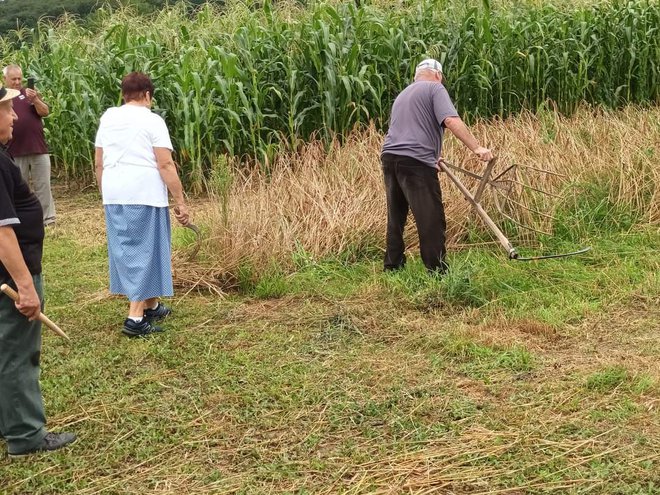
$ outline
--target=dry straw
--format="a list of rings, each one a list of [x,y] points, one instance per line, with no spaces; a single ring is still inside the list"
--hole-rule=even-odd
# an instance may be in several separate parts
[[[327,257],[340,256],[350,261],[383,248],[386,216],[379,156],[383,136],[372,128],[352,134],[343,144],[335,141],[328,148],[319,142],[306,145],[298,153],[280,155],[265,174],[261,169],[234,175],[224,182],[224,194],[214,198],[210,207],[197,213],[197,222],[207,227],[201,256],[195,263],[185,263],[183,253],[177,261],[176,280],[183,286],[199,285],[219,290],[234,287],[247,266],[254,275],[273,268],[285,272],[294,270],[296,258],[313,262]],[[569,185],[593,182],[606,183],[611,191],[610,201],[619,206],[643,212],[643,222],[657,224],[660,220],[658,189],[660,174],[657,165],[657,155],[660,148],[660,110],[630,108],[621,112],[583,111],[568,119],[555,113],[526,114],[504,121],[478,124],[473,130],[480,140],[493,148],[498,156],[500,170],[513,163],[564,174],[565,179],[520,166],[520,181],[540,189],[559,192],[568,197],[582,193]],[[481,227],[466,201],[445,178],[441,178],[448,222],[448,241],[451,249],[464,244],[467,229]],[[549,215],[561,204],[561,200],[518,187],[517,200]],[[455,138],[447,138],[444,153],[446,159],[475,171],[483,167]],[[551,221],[542,216],[533,215],[523,219],[539,228],[551,229]],[[410,225],[406,235],[409,248],[417,250],[415,226]],[[487,195],[483,200],[493,213],[492,198]],[[528,236],[518,242],[534,240]]]

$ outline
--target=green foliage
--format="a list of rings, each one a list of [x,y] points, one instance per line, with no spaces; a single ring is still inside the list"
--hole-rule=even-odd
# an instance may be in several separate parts
[[[0,33],[6,33],[12,29],[31,28],[35,27],[40,19],[49,18],[54,20],[65,14],[77,16],[83,19],[98,10],[100,4],[99,0],[50,0],[46,3],[42,0],[0,0]],[[191,8],[206,2],[206,0],[104,0],[103,4],[113,8],[129,5],[139,13],[144,14],[154,12],[178,1],[184,1]],[[212,3],[224,4],[224,0],[207,0]]]
[[[286,275],[274,265],[262,275],[256,284],[253,291],[254,295],[258,298],[263,299],[278,298],[282,296],[287,292],[288,282]]]
[[[608,391],[612,390],[626,382],[629,378],[627,370],[624,368],[617,366],[615,367],[611,367],[599,372],[597,372],[588,377],[586,387],[591,390],[602,391]]]
[[[518,373],[531,371],[535,364],[532,356],[524,347],[515,346],[511,348],[497,348],[477,343],[472,340],[455,335],[448,335],[439,343],[440,359],[451,359],[461,371],[472,377],[488,380],[489,375],[498,370]]]
[[[472,260],[469,254],[466,258],[450,256],[450,269],[448,273],[442,276],[429,275],[425,267],[420,262],[411,262],[404,269],[385,275],[385,283],[391,292],[405,294],[413,305],[421,309],[444,308],[449,306],[468,307],[480,307],[488,302],[488,296],[484,294],[483,287],[474,283],[477,269],[475,262],[479,263],[484,260]]]
[[[591,391],[602,393],[610,393],[616,390],[623,392],[630,392],[634,394],[644,394],[651,393],[657,387],[657,380],[653,377],[645,373],[639,374],[632,374],[629,370],[622,366],[617,365],[603,368],[589,375],[586,380],[586,388]]]
[[[56,26],[45,20],[35,28],[8,32],[0,40],[2,63],[17,62],[38,79],[38,86],[51,106],[47,137],[66,178],[90,177],[94,134],[100,116],[107,107],[119,104],[119,84],[123,75],[132,70],[147,71],[156,82],[156,110],[167,120],[186,181],[200,190],[220,156],[226,154],[266,161],[284,147],[294,149],[307,138],[344,136],[355,126],[372,121],[384,129],[393,98],[412,78],[415,63],[425,55],[437,57],[444,64],[447,86],[461,114],[467,118],[509,115],[524,108],[536,109],[550,103],[568,114],[582,102],[610,106],[658,102],[660,85],[658,68],[660,7],[657,2],[602,2],[594,5],[565,7],[525,4],[475,7],[447,0],[426,0],[392,9],[378,4],[357,6],[354,2],[314,3],[305,8],[275,5],[271,2],[252,4],[234,3],[221,10],[209,4],[191,14],[186,5],[176,5],[148,16],[137,16],[135,9],[102,8],[84,24],[63,18]]]
[[[442,314],[463,309],[477,308],[487,314],[497,314],[503,310],[511,317],[536,320],[555,326],[580,322],[588,315],[614,300],[622,300],[631,295],[624,289],[632,284],[638,287],[640,294],[656,294],[659,289],[657,277],[653,276],[660,266],[655,247],[660,240],[658,231],[652,227],[638,232],[608,233],[602,230],[588,240],[594,249],[587,254],[570,258],[529,263],[521,262],[505,262],[500,255],[494,256],[491,251],[473,250],[467,254],[459,254],[449,257],[450,271],[448,275],[439,279],[428,275],[421,261],[413,258],[400,272],[383,274],[381,282],[388,293],[395,294],[414,308]],[[555,249],[567,251],[575,247],[575,242],[585,242],[584,237],[571,242],[560,238],[551,244]],[[575,224],[576,231],[583,231],[583,226]]]
[[[70,14],[83,17],[89,14],[96,9],[96,0],[52,0],[48,2],[44,2],[39,0],[3,0],[0,4],[0,33],[6,33],[13,29],[18,29],[26,27],[30,28],[36,26],[39,19],[46,17],[51,18],[57,18],[66,12]]]
[[[627,392],[630,391],[637,394],[643,394],[648,393],[653,390],[656,385],[656,380],[647,374],[633,375],[624,366],[610,366],[604,368],[589,375],[586,380],[586,388],[591,391],[604,393],[608,393],[618,389],[623,389]]]
[[[572,192],[555,214],[556,220],[552,229],[556,238],[568,241],[575,241],[604,231],[611,232],[626,232],[643,218],[644,212],[616,201],[613,197],[612,183],[605,177],[598,177],[592,181],[574,185]]]

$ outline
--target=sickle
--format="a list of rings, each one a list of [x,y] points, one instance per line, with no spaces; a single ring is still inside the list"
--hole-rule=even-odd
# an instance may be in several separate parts
[[[190,262],[195,259],[201,247],[201,232],[199,228],[193,223],[188,223],[185,227],[191,230],[195,233],[196,238],[195,245],[188,255],[186,260]]]

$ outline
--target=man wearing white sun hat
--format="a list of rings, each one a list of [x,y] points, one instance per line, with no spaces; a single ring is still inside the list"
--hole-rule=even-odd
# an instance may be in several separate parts
[[[14,123],[17,119],[12,100],[20,95],[18,90],[0,87],[0,284],[6,283],[18,291],[19,301],[15,303],[6,295],[0,293],[0,436],[6,440],[10,457],[21,457],[34,453],[59,449],[77,440],[73,433],[49,433],[44,426],[46,422],[39,382],[39,368],[41,341],[41,325],[38,318],[43,302],[41,267],[44,228],[41,204],[23,179],[20,172],[4,147],[12,139]]]
[[[418,230],[422,261],[429,272],[441,274],[447,271],[445,239],[446,223],[438,175],[439,169],[437,163],[441,153],[444,128],[448,129],[484,162],[493,159],[492,151],[481,146],[460,118],[442,82],[442,65],[436,59],[426,59],[417,64],[414,81],[397,96],[392,108],[389,127],[382,149],[381,160],[383,169],[388,211],[386,249],[384,260],[384,270],[395,270],[403,267],[406,261],[403,234],[409,209],[412,211]]]

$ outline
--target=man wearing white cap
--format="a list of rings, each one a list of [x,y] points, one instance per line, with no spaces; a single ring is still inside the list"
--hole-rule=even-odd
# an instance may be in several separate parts
[[[440,156],[444,129],[448,129],[483,161],[491,160],[493,156],[490,150],[480,145],[459,116],[442,82],[442,65],[435,59],[425,59],[417,65],[414,82],[404,89],[396,98],[392,108],[388,132],[383,145],[381,159],[384,175],[388,211],[386,249],[384,260],[384,270],[395,270],[403,267],[406,261],[403,234],[409,209],[412,211],[418,230],[422,260],[429,272],[442,274],[447,271],[445,239],[446,222],[438,175],[439,169],[437,163]]]
[[[44,409],[39,383],[39,366],[41,342],[41,324],[38,319],[43,299],[41,266],[44,229],[41,204],[21,176],[20,172],[4,147],[12,138],[14,124],[17,119],[12,100],[20,95],[18,90],[0,87],[0,284],[8,283],[19,293],[19,301],[15,303],[7,296],[0,292],[0,436],[6,440],[10,457],[21,457],[38,452],[56,450],[75,441],[77,437],[71,433],[53,433],[46,430]]]

